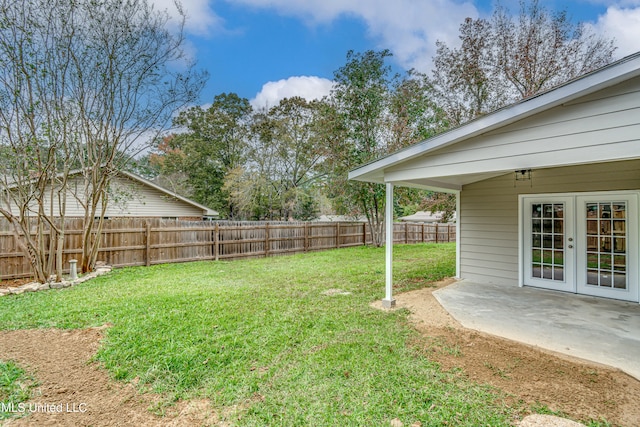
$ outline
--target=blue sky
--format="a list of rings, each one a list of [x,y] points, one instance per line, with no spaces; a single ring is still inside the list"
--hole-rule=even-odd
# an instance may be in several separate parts
[[[186,32],[189,51],[200,67],[209,71],[210,79],[201,96],[201,104],[210,103],[215,95],[224,92],[234,92],[253,101],[255,106],[275,105],[282,97],[299,95],[310,99],[320,97],[329,91],[334,71],[345,63],[346,52],[351,49],[357,51],[388,49],[394,54],[392,65],[399,71],[415,68],[426,73],[430,70],[436,40],[442,40],[453,46],[457,43],[458,27],[465,17],[489,17],[493,9],[491,1],[419,0],[181,0],[188,17]],[[621,57],[640,50],[640,0],[579,0],[567,1],[539,0],[551,10],[567,10],[572,19],[586,22],[592,30],[616,39],[619,48],[615,56]],[[175,14],[172,0],[151,0],[159,8]],[[502,4],[517,14],[519,4],[513,0],[502,0]]]

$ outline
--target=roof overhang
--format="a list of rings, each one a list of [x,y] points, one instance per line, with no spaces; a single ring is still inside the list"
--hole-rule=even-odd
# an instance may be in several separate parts
[[[393,172],[394,167],[417,158],[498,129],[542,112],[623,82],[640,75],[640,52],[566,83],[554,89],[501,109],[444,133],[411,146],[353,170],[349,174],[349,179],[366,182],[385,183],[389,182],[397,185],[441,191],[452,192],[460,190],[463,185],[511,172],[515,169],[520,169],[520,165],[488,164],[482,168],[462,173],[458,170],[444,171],[436,176],[429,174],[409,177]],[[543,165],[533,165],[533,167],[546,167]],[[572,164],[582,164],[573,160]]]

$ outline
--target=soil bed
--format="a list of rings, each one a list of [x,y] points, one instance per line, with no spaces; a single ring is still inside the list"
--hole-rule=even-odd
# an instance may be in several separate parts
[[[578,420],[605,420],[613,425],[626,426],[638,426],[640,421],[640,381],[619,370],[534,347],[464,328],[447,313],[432,295],[434,290],[450,284],[453,280],[446,280],[431,287],[396,295],[398,307],[408,308],[412,312],[411,319],[423,336],[415,344],[447,370],[454,370],[476,382],[489,384],[503,390],[510,395],[511,405],[521,401],[528,405],[544,407]]]

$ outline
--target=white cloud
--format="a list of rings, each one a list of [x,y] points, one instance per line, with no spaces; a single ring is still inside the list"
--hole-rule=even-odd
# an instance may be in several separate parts
[[[277,105],[280,100],[296,96],[304,98],[308,100],[319,99],[328,94],[333,86],[333,82],[327,79],[313,76],[295,76],[290,78],[264,84],[261,90],[251,102],[254,108],[268,108]]]
[[[473,1],[439,0],[421,1],[407,0],[225,0],[237,6],[241,4],[259,9],[274,9],[283,15],[297,17],[304,20],[310,25],[329,24],[338,17],[348,16],[363,20],[367,25],[369,36],[376,40],[379,48],[389,48],[400,66],[427,72],[431,70],[436,40],[442,40],[450,46],[458,45],[459,25],[468,17],[477,18],[480,14]],[[600,34],[615,38],[619,47],[616,55],[623,56],[640,50],[640,8],[637,0],[600,0],[612,4],[591,27]],[[187,14],[186,30],[193,34],[206,36],[215,32],[226,31],[224,20],[214,12],[212,0],[180,0]],[[179,17],[173,0],[151,0],[157,9],[166,10],[175,18]]]
[[[185,30],[192,34],[201,35],[205,36],[210,34],[215,31],[219,31],[224,29],[224,22],[213,10],[210,6],[210,0],[179,0],[186,15]],[[179,22],[180,16],[176,7],[174,0],[150,0],[157,10],[166,10],[176,26]]]
[[[622,57],[640,51],[640,7],[623,8],[616,6],[609,7],[604,15],[599,16],[598,21],[591,26],[597,33],[609,37],[615,38],[615,44],[619,47],[616,51],[616,57]]]
[[[432,58],[435,53],[435,42],[440,39],[450,45],[458,45],[458,28],[466,17],[477,18],[479,14],[472,2],[458,2],[450,0],[434,0],[426,1],[404,0],[304,0],[234,0],[234,4],[241,3],[259,8],[274,8],[284,15],[296,16],[306,20],[310,24],[328,23],[340,16],[351,16],[363,19],[366,23],[371,36],[378,41],[379,47],[390,49],[401,66],[408,68],[415,68],[422,71],[430,71]]]

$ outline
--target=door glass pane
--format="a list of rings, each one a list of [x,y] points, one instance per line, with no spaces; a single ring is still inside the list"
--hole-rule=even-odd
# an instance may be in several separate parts
[[[593,202],[586,204],[585,218],[586,222],[586,253],[587,285],[598,287],[622,289],[627,289],[627,277],[626,273],[627,267],[626,245],[627,231],[627,207],[626,202]]]
[[[563,243],[564,241],[563,236],[561,235],[555,235],[554,238],[554,248],[557,249],[563,249],[564,247]]]
[[[532,237],[532,247],[536,248],[540,248],[542,245],[541,239],[541,235],[540,234],[536,234],[534,233]]]
[[[554,218],[564,218],[564,204],[554,204]]]
[[[533,249],[532,252],[532,262],[535,263],[541,263],[542,261],[542,254],[540,249]]]
[[[564,264],[564,252],[560,250],[556,250],[555,252],[554,250],[554,262],[553,260],[554,265],[559,266],[563,266]]]
[[[624,273],[614,273],[613,287],[617,289],[626,289],[626,274]]]
[[[541,218],[542,214],[541,213],[542,209],[542,205],[540,204],[532,204],[532,213],[531,217],[534,219],[537,218]]]
[[[601,271],[600,274],[600,281],[599,285],[602,287],[612,287],[612,275]]]
[[[541,278],[542,276],[542,268],[541,264],[537,263],[532,263],[532,277],[537,278]]]
[[[619,253],[625,253],[626,251],[626,239],[623,237],[617,237],[613,239],[614,243],[614,252]]]
[[[613,221],[613,231],[614,235],[622,235],[626,234],[626,221],[624,220],[619,220],[617,219]]]
[[[614,203],[613,206],[613,218],[626,218],[626,204],[624,203]]]
[[[621,272],[625,272],[626,270],[626,256],[624,255],[616,255],[612,258],[614,259],[614,263],[613,265],[614,271]]]
[[[541,232],[542,231],[541,226],[541,220],[537,219],[533,219],[532,222],[532,232],[537,233]]]
[[[531,209],[531,238],[532,246],[531,273],[532,277],[550,280],[560,281],[564,281],[564,262],[565,258],[564,247],[564,217],[565,207],[564,203],[533,203]]]

